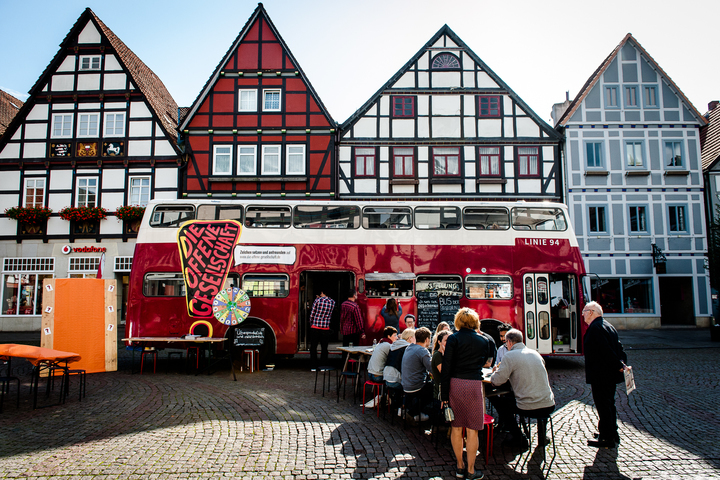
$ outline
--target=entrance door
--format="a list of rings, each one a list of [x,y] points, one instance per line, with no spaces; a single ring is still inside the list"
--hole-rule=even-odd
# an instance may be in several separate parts
[[[305,271],[300,274],[300,310],[299,315],[300,319],[299,350],[309,350],[309,319],[314,300],[322,292],[335,301],[335,307],[332,314],[330,328],[334,332],[329,341],[338,340],[340,319],[340,306],[348,298],[350,290],[355,287],[355,276],[353,272],[339,271]]]
[[[525,333],[525,342],[526,346],[535,350],[542,354],[548,354],[552,353],[552,346],[550,316],[549,281],[547,274],[526,274],[523,278],[524,291]]]
[[[669,277],[661,276],[659,278],[661,313],[661,325],[695,325],[694,302],[694,297],[692,277]]]

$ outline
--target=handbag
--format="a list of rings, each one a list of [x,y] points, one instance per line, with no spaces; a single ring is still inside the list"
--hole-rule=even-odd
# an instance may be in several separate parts
[[[623,369],[627,396],[636,389],[632,367],[624,365],[624,371]]]
[[[450,422],[454,421],[455,417],[454,413],[451,407],[450,407],[448,403],[443,409],[443,415],[445,419],[446,422]]]

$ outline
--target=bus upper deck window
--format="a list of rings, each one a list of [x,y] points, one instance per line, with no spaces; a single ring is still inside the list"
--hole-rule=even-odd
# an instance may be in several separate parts
[[[365,207],[363,210],[363,228],[370,229],[408,229],[412,228],[412,211],[410,207]]]
[[[463,224],[466,229],[478,229],[505,230],[509,229],[509,213],[507,209],[503,208],[477,207],[466,207],[463,212]]]
[[[205,205],[206,204],[197,206],[197,220],[236,220],[242,222],[243,218],[243,213],[242,206],[238,205],[229,205],[215,204]]]
[[[157,205],[154,210],[150,220],[150,226],[158,228],[169,228],[178,227],[184,222],[195,219],[195,210],[193,205]]]
[[[563,231],[567,229],[567,223],[562,209],[556,208],[524,207],[517,207],[512,209],[512,221],[513,227],[517,230],[526,230]]]
[[[251,228],[289,228],[291,224],[292,218],[291,210],[289,206],[248,206],[246,209],[245,222],[245,226]]]
[[[293,224],[295,228],[337,228],[344,229],[349,228],[354,229],[360,227],[360,211],[359,207],[351,205],[313,205],[311,206],[299,205],[294,207]]]
[[[511,277],[507,276],[483,275],[467,275],[465,281],[465,289],[466,297],[472,299],[509,299],[513,297],[512,281]]]
[[[415,218],[415,226],[419,229],[450,229],[455,230],[460,228],[461,220],[460,208],[452,206],[426,207],[422,207],[416,207],[414,212]]]

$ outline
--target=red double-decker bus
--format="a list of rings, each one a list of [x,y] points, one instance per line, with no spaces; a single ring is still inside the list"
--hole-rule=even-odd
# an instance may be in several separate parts
[[[569,223],[566,205],[546,202],[384,202],[225,200],[154,200],[148,206],[140,228],[133,261],[127,309],[126,336],[163,337],[196,334],[218,337],[225,336],[241,346],[244,339],[253,339],[265,362],[273,355],[292,355],[307,348],[309,315],[313,300],[322,291],[337,302],[330,328],[339,333],[339,306],[355,288],[364,319],[369,342],[381,336],[385,324],[379,313],[389,298],[395,298],[402,308],[401,329],[407,314],[415,315],[419,325],[433,329],[439,321],[451,321],[459,307],[472,307],[484,318],[508,323],[524,332],[526,345],[545,355],[580,355],[584,327],[580,314],[584,301],[581,285],[584,268],[576,238]],[[178,239],[178,229],[189,220],[204,221],[236,220],[242,227],[224,287],[235,287],[247,292],[251,303],[250,315],[241,323],[229,326],[212,316],[189,316]]]

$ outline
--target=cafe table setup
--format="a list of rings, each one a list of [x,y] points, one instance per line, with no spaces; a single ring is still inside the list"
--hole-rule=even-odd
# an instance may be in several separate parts
[[[62,379],[60,391],[60,398],[58,403],[40,407],[59,405],[64,402],[68,390],[69,374],[68,364],[81,360],[81,356],[77,353],[61,351],[48,348],[19,344],[0,344],[0,358],[7,359],[7,378],[17,378],[12,376],[12,368],[11,359],[16,358],[22,358],[28,360],[33,365],[31,381],[31,389],[33,396],[33,409],[37,409],[37,394],[41,376],[48,376],[48,396],[50,386],[56,371],[62,371]]]

